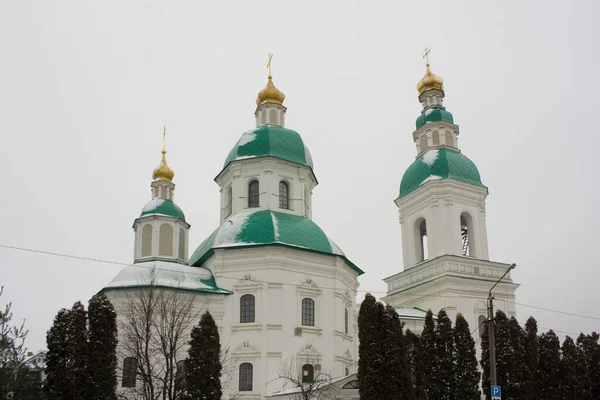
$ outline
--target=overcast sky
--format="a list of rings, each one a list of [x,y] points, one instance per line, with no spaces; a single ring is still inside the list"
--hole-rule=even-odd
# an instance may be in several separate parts
[[[299,131],[312,153],[319,185],[313,192],[313,219],[365,273],[360,279],[361,288],[381,296],[386,289],[382,278],[403,270],[400,228],[395,203],[401,177],[416,155],[412,134],[421,108],[415,86],[424,73],[423,48],[430,47],[433,72],[444,78],[447,108],[460,126],[459,148],[475,162],[490,193],[487,203],[487,224],[491,260],[519,264],[512,277],[521,284],[516,302],[600,318],[599,210],[598,166],[599,60],[598,49],[600,1],[356,1],[60,1],[1,0],[0,7],[0,149],[4,188],[0,192],[0,244],[131,263],[133,252],[132,223],[150,197],[151,172],[160,160],[162,126],[167,125],[169,163],[175,171],[176,199],[191,224],[190,249],[195,249],[219,224],[219,188],[214,182],[228,153],[244,131],[254,127],[255,94],[265,86],[267,53],[273,53],[274,84],[286,94],[287,127]],[[0,283],[6,287],[1,303],[12,301],[16,319],[26,318],[30,349],[45,348],[45,335],[57,311],[79,300],[86,301],[116,275],[123,266],[63,258],[0,248]],[[600,329],[600,321],[517,306],[520,321],[534,314],[541,327],[575,333]]]

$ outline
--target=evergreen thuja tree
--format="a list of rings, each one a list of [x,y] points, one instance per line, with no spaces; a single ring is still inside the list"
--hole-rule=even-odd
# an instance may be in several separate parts
[[[400,324],[395,310],[391,307],[387,305],[383,310],[378,331],[380,336],[379,347],[381,362],[381,370],[386,372],[389,379],[382,380],[380,388],[380,397],[386,399],[399,398],[401,397],[394,397],[402,391],[400,376],[402,372],[402,366],[399,358],[400,352],[399,333]]]
[[[453,361],[454,344],[452,323],[445,310],[440,310],[438,314],[435,342],[435,355],[434,359],[436,374],[432,379],[433,398],[441,400],[452,400],[454,391],[453,372]]]
[[[418,354],[419,340],[419,336],[407,329],[404,335],[404,341],[407,363],[409,382],[409,391],[408,398],[411,400],[420,400],[424,398],[422,393],[423,389],[421,383],[423,378],[422,377]]]
[[[116,313],[110,301],[104,295],[100,296],[96,295],[89,301],[89,370],[91,373],[92,388],[91,386],[90,400],[111,400],[116,399],[116,394],[117,378],[116,374],[117,360],[116,352],[117,346],[117,328]]]
[[[378,400],[380,389],[379,385],[382,363],[380,353],[381,350],[379,329],[381,316],[380,309],[381,306],[371,294],[367,294],[361,305],[359,312],[358,321],[359,351],[358,372],[357,376],[359,384],[359,392],[361,400]]]
[[[511,352],[508,376],[508,380],[506,390],[507,394],[506,398],[510,400],[515,399],[521,400],[523,397],[523,381],[526,374],[525,369],[525,351],[526,333],[513,315],[508,322],[508,326],[510,334],[510,346]]]
[[[593,332],[588,335],[580,334],[577,340],[577,345],[583,352],[591,384],[591,395],[593,400],[600,400],[600,341],[599,343],[600,336],[597,332]]]
[[[496,374],[497,384],[505,388],[510,387],[509,378],[512,373],[512,345],[510,335],[510,330],[509,321],[505,313],[499,310],[496,313],[494,321],[496,353]],[[508,398],[508,393],[503,393],[503,397]]]
[[[482,372],[482,386],[483,392],[487,400],[491,400],[490,385],[490,378],[489,345],[489,328],[487,325],[492,322],[486,322],[486,327],[481,337],[481,355],[480,364]]]
[[[471,335],[468,323],[460,312],[457,316],[453,334],[454,336],[454,361],[453,380],[454,384],[453,393],[454,400],[480,400],[481,393],[479,389],[480,375],[477,365],[475,342]]]
[[[87,315],[82,303],[76,302],[70,310],[63,309],[59,311],[47,335],[47,344],[48,350],[46,362],[46,370],[47,376],[45,389],[48,400],[86,400],[90,398],[90,376],[88,368],[88,346]]]
[[[557,400],[561,399],[559,390],[560,374],[559,366],[560,364],[560,343],[558,337],[551,329],[549,332],[542,334],[539,338],[538,378],[539,387],[540,389],[539,398],[546,400]]]
[[[566,336],[562,346],[562,355],[559,366],[560,374],[560,398],[563,400],[591,400],[591,390],[590,392],[591,382],[588,373],[587,365],[585,361],[585,356],[582,350],[576,346],[572,338]]]
[[[538,335],[537,322],[534,317],[529,317],[525,324],[525,335],[523,365],[522,388],[521,392],[523,400],[535,400],[539,399],[539,392],[537,380],[538,352]]]
[[[437,373],[438,363],[435,361],[436,357],[435,347],[436,349],[436,331],[432,311],[428,310],[425,317],[424,326],[419,343],[418,351],[419,355],[419,362],[421,366],[422,376],[423,399],[429,399],[434,400],[437,388],[434,386],[436,383],[435,377]]]
[[[73,306],[69,315],[69,322],[67,336],[67,343],[69,354],[70,363],[69,374],[72,381],[73,393],[72,400],[86,400],[90,399],[91,387],[91,372],[88,368],[89,358],[88,333],[87,326],[87,313],[82,302],[76,302]]]
[[[202,316],[198,326],[194,327],[191,333],[190,347],[188,351],[189,355],[185,362],[185,383],[187,395],[186,399],[195,400],[220,400],[222,396],[222,390],[220,380],[222,367],[220,357],[221,349],[218,329],[211,314],[207,311]]]

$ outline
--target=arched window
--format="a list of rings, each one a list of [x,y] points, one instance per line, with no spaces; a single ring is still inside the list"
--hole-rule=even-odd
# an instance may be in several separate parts
[[[123,360],[123,366],[122,387],[130,388],[136,386],[137,359],[134,357],[128,357]]]
[[[454,147],[454,142],[452,133],[448,131],[446,131],[445,136],[446,145],[449,146]]]
[[[426,222],[425,219],[419,219],[416,223],[415,229],[416,235],[415,239],[416,243],[416,262],[420,262],[424,261],[428,259],[428,242]]]
[[[348,368],[346,366],[345,371],[345,376],[348,376],[350,373]]]
[[[252,294],[247,294],[240,297],[240,323],[244,323],[255,322],[255,298]]]
[[[460,217],[461,241],[461,246],[462,254],[466,256],[476,256],[474,244],[475,244],[475,238],[473,228],[473,221],[471,216],[467,213],[462,213]]]
[[[315,311],[314,300],[305,297],[302,301],[302,325],[307,326],[314,326],[315,315]]]
[[[165,223],[160,226],[159,233],[159,255],[169,256],[173,256],[173,241],[174,231],[172,226],[166,223]]]
[[[341,388],[344,389],[358,389],[358,380],[353,380],[348,382]],[[347,375],[349,375],[348,373]]]
[[[253,391],[253,365],[250,363],[242,363],[239,367],[239,391]]]
[[[440,143],[440,136],[437,130],[432,133],[432,141],[433,145],[439,145]]]
[[[256,180],[254,180],[249,183],[248,190],[248,207],[251,208],[259,207],[259,182]]]
[[[288,183],[284,181],[280,181],[279,184],[279,208],[288,209],[289,209],[289,188]]]
[[[421,137],[420,142],[420,150],[421,152],[427,149],[428,145],[428,140],[426,135],[425,134]]]
[[[314,380],[314,366],[310,364],[304,364],[302,367],[302,383],[312,383]]]
[[[182,361],[178,361],[176,365],[177,369],[176,368],[175,385],[175,390],[178,392],[183,390],[186,388],[185,375],[185,362],[183,359]]]
[[[226,203],[225,208],[225,217],[229,216],[232,212],[232,188],[230,185],[226,190],[226,194],[225,199]]]
[[[349,315],[347,307],[345,310],[345,333],[348,334],[349,330],[349,325],[348,327],[349,321]]]
[[[152,246],[152,226],[151,224],[147,224],[143,226],[142,231],[142,241],[141,256],[144,257],[151,256]]]
[[[185,261],[186,257],[185,256],[185,246],[186,242],[185,231],[182,227],[179,230],[179,243],[178,254],[178,258]]]
[[[269,113],[269,123],[275,125],[277,125],[278,124],[277,119],[277,114],[276,110],[272,109]]]
[[[485,320],[486,322],[486,316],[482,315],[481,314],[478,318],[478,324],[479,336],[482,338],[485,332],[486,328]]]

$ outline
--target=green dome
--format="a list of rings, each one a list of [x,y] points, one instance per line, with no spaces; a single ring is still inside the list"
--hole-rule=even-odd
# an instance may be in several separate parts
[[[199,267],[214,254],[214,249],[221,248],[231,248],[250,247],[270,245],[279,245],[322,254],[327,254],[341,257],[344,261],[360,275],[364,272],[346,258],[344,254],[338,246],[326,236],[324,232],[311,220],[307,218],[290,214],[264,210],[251,213],[236,214],[225,220],[221,226],[200,245],[190,258],[188,265]]]
[[[416,189],[423,184],[431,180],[442,179],[455,179],[475,185],[485,187],[482,183],[478,169],[475,165],[469,158],[458,152],[450,149],[442,148],[430,150],[424,153],[413,162],[406,171],[402,179],[400,187],[400,197],[404,196]]]
[[[424,125],[428,122],[436,122],[443,121],[451,123],[454,123],[452,114],[445,110],[438,108],[429,108],[431,109],[424,110],[421,114],[416,121],[416,128],[418,129]]]
[[[185,222],[185,216],[183,212],[174,202],[170,200],[160,199],[157,198],[152,200],[145,205],[140,216],[141,217],[149,215],[161,215],[173,217],[181,220]]]
[[[245,132],[230,152],[224,164],[224,168],[232,161],[243,159],[271,156],[313,168],[313,162],[309,151],[299,134],[292,130],[272,125],[263,125],[256,129]]]

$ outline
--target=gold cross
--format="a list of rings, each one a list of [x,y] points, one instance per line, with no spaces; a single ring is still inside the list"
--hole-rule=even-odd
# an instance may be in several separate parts
[[[425,60],[426,58],[426,65],[429,66],[429,57],[430,49],[426,48],[425,47],[425,51],[423,57]]]
[[[166,126],[164,126],[163,137],[163,152],[166,152]]]
[[[273,56],[273,54],[269,53],[268,58],[267,69],[268,67],[269,72],[269,76],[273,75],[271,73],[271,63]]]

